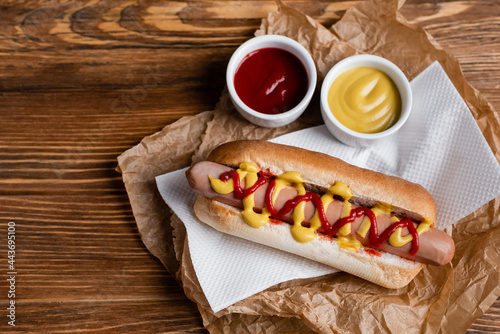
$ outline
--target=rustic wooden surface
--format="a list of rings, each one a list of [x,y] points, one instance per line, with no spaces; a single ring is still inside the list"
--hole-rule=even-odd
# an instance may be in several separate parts
[[[16,284],[16,330],[35,332],[93,332],[99,330],[119,332],[158,332],[203,333],[204,329],[196,306],[185,297],[183,291],[155,258],[150,255],[140,240],[120,175],[115,170],[117,156],[149,135],[181,117],[213,109],[223,87],[225,66],[235,48],[250,37],[266,13],[277,9],[273,1],[217,1],[213,0],[157,2],[149,1],[57,1],[49,0],[17,1],[1,0],[0,5],[0,210],[1,262],[0,333],[12,329],[7,326],[6,243],[7,221],[16,222]],[[496,110],[500,110],[500,2],[496,0],[446,1],[408,0],[400,12],[409,20],[422,26],[459,59],[467,79],[484,94]],[[286,2],[328,25],[334,23],[355,1],[342,2],[293,0]],[[500,299],[470,327],[469,333],[500,333]]]

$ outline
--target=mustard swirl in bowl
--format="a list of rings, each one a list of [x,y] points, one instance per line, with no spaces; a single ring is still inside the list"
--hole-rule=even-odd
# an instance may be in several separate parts
[[[383,131],[389,128],[396,123],[400,116],[401,110],[401,97],[398,89],[390,77],[382,71],[369,67],[356,67],[347,70],[339,75],[332,84],[328,92],[328,104],[333,115],[341,124],[354,131],[362,133],[375,133]]]

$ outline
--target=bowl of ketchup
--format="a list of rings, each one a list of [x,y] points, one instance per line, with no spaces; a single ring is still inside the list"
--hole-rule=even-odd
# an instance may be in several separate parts
[[[231,100],[237,111],[247,120],[257,125],[265,127],[280,127],[295,121],[305,110],[312,98],[316,85],[317,77],[315,64],[310,54],[301,44],[290,38],[278,35],[263,35],[249,40],[243,44],[235,51],[230,60],[227,68],[226,77],[227,85]]]

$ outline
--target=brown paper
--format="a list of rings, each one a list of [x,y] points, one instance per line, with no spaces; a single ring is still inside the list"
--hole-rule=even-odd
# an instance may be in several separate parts
[[[197,303],[206,328],[213,333],[232,333],[244,331],[259,333],[284,331],[298,333],[323,332],[359,333],[374,332],[435,333],[439,331],[450,333],[465,332],[472,322],[483,314],[500,295],[500,197],[494,200],[453,225],[452,232],[457,248],[452,264],[442,267],[427,266],[407,287],[396,290],[388,290],[344,273],[330,275],[313,279],[284,282],[237,303],[215,314],[210,308],[197,280],[191,261],[184,227],[177,217],[171,215],[156,189],[154,177],[204,159],[210,150],[221,143],[237,139],[266,139],[321,123],[317,93],[308,109],[299,120],[285,127],[274,129],[261,128],[247,122],[236,113],[225,90],[215,110],[184,118],[166,127],[160,132],[144,139],[140,144],[121,155],[118,160],[140,234],[145,245],[181,283],[187,296]],[[439,46],[435,40],[418,26],[409,24],[397,10],[405,1],[368,0],[351,7],[340,20],[328,29],[309,17],[279,2],[278,11],[269,14],[255,35],[278,34],[294,38],[310,51],[317,64],[319,83],[331,66],[347,56],[363,53],[380,55],[396,63],[411,80],[434,61],[438,60],[467,104],[496,157],[500,160],[500,123],[491,106],[465,79],[457,60]]]
[[[167,126],[161,131],[142,140],[140,144],[130,149],[118,157],[118,171],[122,173],[122,177],[126,188],[137,225],[143,241],[150,252],[158,258],[169,271],[173,273],[178,269],[179,265],[175,258],[174,246],[172,240],[172,228],[168,222],[170,218],[170,211],[158,193],[155,181],[155,176],[182,168],[190,163],[192,155],[201,142],[201,137],[206,128],[206,124],[213,116],[213,112],[205,112],[192,117],[185,117],[172,124]]]

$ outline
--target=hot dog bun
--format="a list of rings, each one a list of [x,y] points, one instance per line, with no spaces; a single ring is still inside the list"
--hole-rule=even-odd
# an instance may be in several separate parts
[[[267,224],[259,228],[254,228],[248,225],[241,216],[241,211],[229,206],[202,196],[198,196],[194,206],[195,215],[203,222],[211,226],[219,231],[294,254],[328,265],[384,287],[394,289],[406,286],[420,271],[424,265],[420,263],[402,258],[385,252],[379,257],[372,256],[363,251],[354,252],[340,248],[335,238],[320,238],[307,243],[297,243],[290,234],[290,227],[287,223],[276,224],[278,223]]]
[[[277,175],[289,171],[296,171],[300,173],[305,183],[315,188],[326,189],[338,180],[343,181],[353,192],[353,200],[363,205],[370,206],[377,202],[389,203],[398,214],[417,220],[428,219],[435,222],[436,210],[433,198],[423,187],[404,180],[350,165],[339,159],[323,154],[289,146],[276,144],[264,141],[238,141],[225,144],[214,150],[209,156],[207,160],[236,168],[241,162],[252,162],[259,170]],[[241,214],[241,210],[198,195],[194,209],[197,217],[202,221],[220,231],[311,259],[328,265],[388,288],[398,288],[406,286],[418,273],[423,268],[423,264],[383,252],[381,256],[371,256],[363,247],[356,252],[339,247],[336,238],[323,236],[306,243],[297,243],[290,234],[290,225],[274,221],[258,228],[253,228],[246,223]]]
[[[356,201],[369,206],[378,201],[393,205],[395,212],[407,215],[413,220],[420,220],[427,216],[435,226],[436,212],[436,206],[432,195],[422,186],[402,179],[351,165],[340,159],[328,155],[291,146],[256,140],[243,140],[223,144],[212,151],[206,160],[236,168],[241,162],[246,161],[253,163],[258,169],[277,175],[287,171],[298,171],[307,184],[317,186],[322,189],[326,189],[338,180],[342,180],[351,190]]]

